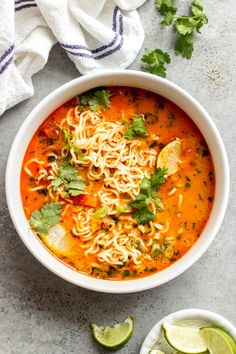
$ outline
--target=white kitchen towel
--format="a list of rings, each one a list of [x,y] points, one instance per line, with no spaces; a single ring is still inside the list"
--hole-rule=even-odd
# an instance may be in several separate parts
[[[33,95],[32,75],[42,69],[47,61],[51,47],[58,41],[81,73],[86,74],[96,70],[125,68],[133,62],[142,45],[144,38],[144,32],[136,9],[147,0],[14,0],[0,0],[0,92],[0,115],[7,109]]]

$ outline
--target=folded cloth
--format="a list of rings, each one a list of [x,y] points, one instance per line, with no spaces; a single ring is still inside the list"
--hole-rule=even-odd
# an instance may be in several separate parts
[[[0,115],[7,109],[32,96],[34,92],[32,81],[32,75],[40,70],[46,64],[51,47],[58,41],[69,57],[73,61],[80,73],[85,74],[97,70],[125,68],[133,62],[142,45],[144,38],[144,32],[136,9],[147,0],[59,0],[55,1],[49,0],[14,0],[0,0],[0,12],[1,16],[0,27]]]

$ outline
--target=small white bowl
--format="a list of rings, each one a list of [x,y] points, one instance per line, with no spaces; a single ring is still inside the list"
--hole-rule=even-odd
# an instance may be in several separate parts
[[[222,222],[226,209],[229,192],[229,167],[226,152],[221,138],[211,118],[202,106],[188,93],[170,81],[145,73],[127,70],[109,71],[83,76],[67,83],[57,89],[50,94],[36,106],[23,123],[16,136],[9,155],[6,173],[6,192],[8,207],[12,220],[19,235],[26,246],[39,261],[54,273],[72,283],[92,290],[110,293],[130,293],[149,289],[165,283],[176,277],[190,267],[207,249],[213,240]],[[147,277],[133,280],[115,281],[97,279],[83,274],[69,267],[52,255],[39,239],[30,229],[23,210],[20,192],[20,174],[23,158],[28,145],[34,133],[47,116],[62,104],[71,98],[90,89],[99,86],[129,86],[146,89],[165,97],[172,101],[189,115],[201,131],[208,145],[212,155],[216,178],[216,189],[214,202],[210,217],[205,228],[197,242],[186,255],[165,270]]]
[[[171,324],[175,324],[179,322],[183,323],[187,320],[186,325],[190,321],[195,321],[200,325],[213,325],[221,328],[230,334],[236,342],[236,327],[223,317],[220,315],[206,310],[194,309],[186,309],[171,314],[165,317],[158,322],[151,330],[146,337],[140,350],[140,354],[149,354],[149,351],[155,347],[155,345],[160,337],[162,332],[162,324],[164,321]]]

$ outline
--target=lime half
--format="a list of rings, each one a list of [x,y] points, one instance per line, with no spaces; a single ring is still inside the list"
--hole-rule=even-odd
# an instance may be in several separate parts
[[[104,326],[103,327],[99,327],[95,324],[91,324],[93,335],[96,341],[103,347],[113,350],[118,349],[125,345],[128,342],[132,335],[134,326],[134,322],[132,318],[128,317],[123,323],[117,324],[112,327]]]
[[[202,334],[199,329],[191,327],[186,327],[174,325],[169,324],[164,322],[162,326],[163,326],[164,336],[167,341],[174,349],[183,353],[191,354],[195,354],[204,353],[207,349],[206,342]]]
[[[215,327],[210,327],[206,326],[206,327],[199,328],[204,337],[208,347],[210,354],[236,354],[236,344],[232,337],[226,332],[223,330],[219,328]]]

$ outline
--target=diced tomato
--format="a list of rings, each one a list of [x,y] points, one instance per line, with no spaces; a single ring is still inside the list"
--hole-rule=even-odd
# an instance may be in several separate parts
[[[85,194],[81,194],[77,196],[71,196],[71,200],[72,200],[74,205],[86,206],[89,207],[96,208],[97,206],[97,199],[91,196]]]
[[[53,117],[51,119],[47,121],[42,124],[39,130],[40,135],[48,139],[49,138],[53,139],[57,138],[57,133],[55,129],[55,121]]]

